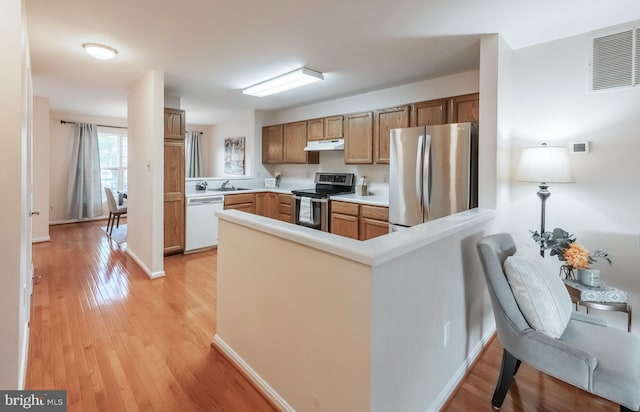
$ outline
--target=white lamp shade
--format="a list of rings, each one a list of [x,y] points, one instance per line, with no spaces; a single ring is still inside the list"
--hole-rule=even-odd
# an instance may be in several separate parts
[[[544,146],[533,148],[527,148],[522,151],[517,173],[517,180],[525,182],[554,183],[571,183],[575,181],[571,168],[568,154],[568,150],[564,147],[553,147]]]

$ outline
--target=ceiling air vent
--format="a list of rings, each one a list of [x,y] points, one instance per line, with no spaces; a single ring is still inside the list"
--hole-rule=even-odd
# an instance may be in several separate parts
[[[636,67],[635,72],[638,73],[638,57],[634,58],[634,35],[637,30],[629,30],[624,32],[598,37],[593,39],[592,75],[592,90],[595,91],[623,87],[630,87],[638,82],[634,82],[634,63]],[[640,76],[635,76],[638,80],[640,80]]]

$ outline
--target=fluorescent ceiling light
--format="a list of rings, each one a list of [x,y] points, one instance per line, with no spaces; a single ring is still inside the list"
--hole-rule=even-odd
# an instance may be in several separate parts
[[[323,74],[319,72],[304,67],[285,74],[257,84],[249,87],[243,90],[243,94],[262,97],[292,89],[324,79]]]
[[[118,50],[115,49],[109,46],[97,43],[86,43],[82,45],[82,46],[88,54],[95,58],[105,60],[110,59],[114,57],[118,54]]]

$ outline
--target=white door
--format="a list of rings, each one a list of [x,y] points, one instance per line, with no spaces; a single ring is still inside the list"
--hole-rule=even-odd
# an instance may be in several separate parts
[[[25,324],[28,325],[30,320],[30,305],[33,286],[34,271],[32,257],[32,215],[40,213],[33,210],[33,135],[33,104],[31,74],[30,68],[27,68],[27,77],[25,82],[26,92],[26,96],[25,109],[26,117],[23,121],[23,128],[26,128],[26,164],[24,165],[26,178],[26,187],[27,191],[26,196],[28,208],[24,224],[25,238],[25,266],[27,269],[26,279],[23,288],[25,295],[23,300],[25,320]]]

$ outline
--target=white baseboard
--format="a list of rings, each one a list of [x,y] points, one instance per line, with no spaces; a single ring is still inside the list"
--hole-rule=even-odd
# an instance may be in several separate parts
[[[102,220],[106,220],[108,219],[108,215],[98,217],[94,218],[78,219],[67,219],[52,221],[49,222],[49,225],[57,225],[75,223],[88,222]]]
[[[32,243],[37,243],[46,242],[50,241],[50,236],[48,235],[44,237],[32,238]]]
[[[290,412],[295,412],[295,409],[288,404],[267,382],[228,345],[224,341],[220,336],[216,334],[213,340],[214,345],[219,349],[240,369],[241,369],[266,397],[274,403],[280,410]]]
[[[428,411],[434,411],[432,412],[440,411],[444,405],[465,375],[473,363],[480,354],[487,343],[496,331],[495,324],[491,327],[490,327],[481,339],[472,349],[464,362],[460,366],[443,389],[438,396],[432,403]]]
[[[18,390],[22,390],[25,388],[26,376],[26,372],[28,356],[29,344],[30,331],[29,327],[29,323],[27,322],[24,327],[24,332],[22,350],[19,369],[19,385]]]
[[[126,252],[142,269],[145,273],[150,279],[153,279],[165,276],[165,274],[164,270],[155,272],[152,272],[144,263],[131,249],[127,247]]]

